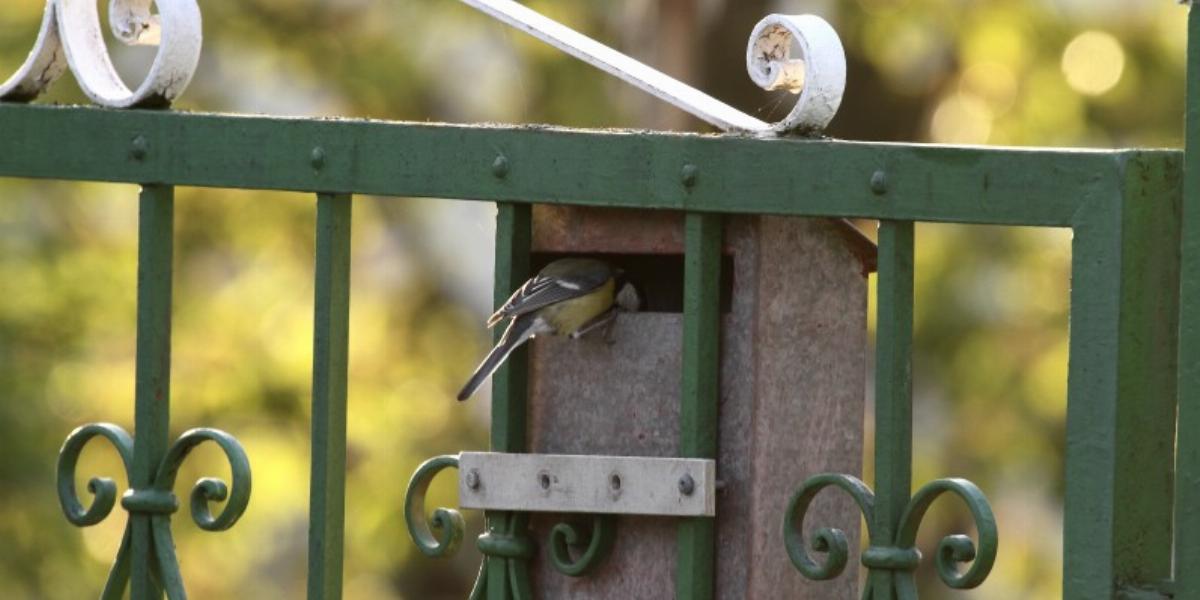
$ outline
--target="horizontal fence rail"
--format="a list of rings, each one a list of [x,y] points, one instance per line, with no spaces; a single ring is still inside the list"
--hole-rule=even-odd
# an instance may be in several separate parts
[[[489,127],[193,114],[155,111],[119,111],[91,108],[0,105],[0,176],[238,188],[446,198],[736,213],[1070,227],[1076,215],[1125,186],[1124,175],[1131,161],[1156,161],[1178,170],[1183,153],[1169,150],[1092,151],[945,146],[616,131],[587,131],[540,127]]]

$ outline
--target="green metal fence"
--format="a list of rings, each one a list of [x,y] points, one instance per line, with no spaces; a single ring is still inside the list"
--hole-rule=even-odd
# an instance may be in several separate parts
[[[780,516],[792,561],[810,579],[836,576],[852,552],[844,535],[824,523],[811,541],[799,529],[807,504],[822,488],[833,487],[853,496],[867,520],[868,599],[915,598],[915,533],[930,502],[946,492],[963,498],[974,515],[979,541],[955,534],[944,539],[933,559],[945,584],[969,588],[985,578],[997,551],[996,525],[982,492],[965,480],[945,479],[913,487],[911,365],[914,221],[1071,228],[1073,232],[1066,463],[1064,598],[1200,598],[1200,435],[1200,226],[1200,163],[1176,150],[1088,151],[951,147],[800,139],[295,119],[5,104],[0,109],[0,176],[140,184],[136,414],[133,436],[107,423],[86,425],[69,435],[59,458],[59,491],[69,522],[82,526],[99,522],[117,505],[117,489],[112,480],[91,479],[92,504],[85,508],[76,497],[74,466],[87,440],[101,436],[116,446],[127,467],[131,489],[119,499],[131,520],[102,597],[119,598],[128,585],[135,599],[186,595],[171,540],[175,472],[193,446],[217,442],[232,464],[233,482],[202,479],[191,494],[191,516],[205,530],[231,527],[250,500],[250,462],[232,435],[209,429],[192,429],[171,444],[169,413],[173,186],[290,190],[316,195],[317,222],[309,598],[338,598],[341,592],[348,330],[350,213],[354,194],[487,200],[499,205],[495,291],[499,303],[530,274],[531,203],[603,206],[687,212],[681,454],[715,459],[719,320],[717,310],[722,220],[728,214],[759,214],[863,218],[880,220],[874,491],[851,474],[826,474],[798,483],[789,512]],[[492,598],[529,598],[527,514],[487,514],[487,531],[478,544],[486,556],[475,594]],[[677,597],[698,600],[713,597],[714,519],[693,516],[678,522]],[[491,448],[499,452],[525,451],[527,375],[520,352],[494,378]],[[439,511],[421,549],[437,555],[460,535],[451,512]],[[1189,49],[1188,98],[1200,97],[1200,46]],[[1188,114],[1188,148],[1200,147],[1200,105],[1191,102]],[[424,532],[419,501],[408,508],[415,527]],[[1200,13],[1192,11],[1189,30],[1200,40]],[[207,502],[229,499],[221,514],[211,515]],[[417,479],[454,464],[443,460]]]

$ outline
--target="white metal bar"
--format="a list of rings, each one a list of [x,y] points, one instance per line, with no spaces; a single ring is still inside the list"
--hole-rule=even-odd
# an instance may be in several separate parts
[[[628,514],[674,516],[715,516],[715,461],[707,459],[658,458],[465,452],[459,455],[459,503],[462,508],[538,512]]]
[[[631,57],[598,42],[512,0],[461,0],[469,5],[513,27],[523,31],[553,46],[676,106],[723,130],[738,130],[755,132],[770,131],[772,126]]]

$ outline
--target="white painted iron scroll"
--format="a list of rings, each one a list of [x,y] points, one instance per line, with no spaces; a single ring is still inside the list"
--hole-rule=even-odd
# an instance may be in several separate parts
[[[813,15],[782,15],[774,14],[762,19],[754,28],[747,50],[747,69],[752,80],[760,87],[767,90],[783,89],[800,96],[787,118],[772,127],[777,131],[822,131],[836,114],[841,102],[846,82],[846,65],[844,49],[836,32],[825,20]],[[800,57],[792,57],[793,43],[800,50]]]
[[[195,0],[155,0],[159,13],[151,14],[151,0],[111,0],[109,8],[111,32],[126,45],[158,46],[158,50],[147,77],[136,90],[130,90],[124,83],[112,63],[100,26],[96,0],[47,0],[40,31],[33,49],[18,71],[0,86],[0,100],[29,101],[44,91],[69,67],[84,92],[97,104],[113,108],[168,105],[182,93],[190,81],[198,63],[202,41],[201,15]]]
[[[833,118],[840,104],[845,85],[846,69],[844,50],[836,31],[822,18],[811,15],[769,15],[755,27],[747,51],[747,67],[753,82],[768,90],[785,89],[799,95],[796,106],[783,121],[773,124],[767,123],[726,104],[695,88],[550,19],[512,0],[461,0],[467,4],[637,87],[723,130],[765,133],[798,131],[812,134],[823,130]],[[793,40],[799,49],[800,56],[792,57]]]

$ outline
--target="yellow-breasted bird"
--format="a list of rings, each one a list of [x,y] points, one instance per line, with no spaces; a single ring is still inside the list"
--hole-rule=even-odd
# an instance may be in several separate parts
[[[457,396],[459,402],[469,398],[515,349],[534,336],[548,334],[577,338],[599,327],[611,324],[619,310],[637,311],[641,300],[634,287],[623,277],[623,272],[600,260],[584,258],[566,258],[553,261],[525,283],[486,321],[489,328],[506,318],[513,318],[500,340],[477,368]]]

